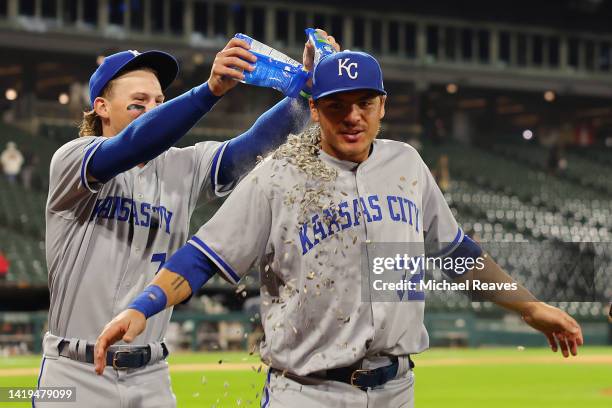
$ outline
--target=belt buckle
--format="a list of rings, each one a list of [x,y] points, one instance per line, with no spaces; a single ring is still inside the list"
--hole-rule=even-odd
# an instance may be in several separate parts
[[[112,366],[114,369],[119,370],[124,370],[130,368],[128,367],[123,367],[117,366],[117,361],[120,355],[123,354],[128,354],[131,352],[127,350],[118,350],[113,353]]]
[[[352,372],[350,379],[350,385],[359,388],[361,388],[362,387],[354,383],[357,379],[357,376],[363,374],[363,373],[367,373],[371,370],[363,369],[357,369]]]

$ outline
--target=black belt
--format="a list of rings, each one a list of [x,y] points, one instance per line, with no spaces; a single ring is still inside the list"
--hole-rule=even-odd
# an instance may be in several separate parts
[[[323,372],[310,374],[306,378],[312,379],[336,381],[346,383],[365,391],[369,388],[372,388],[383,385],[397,376],[399,365],[398,357],[391,357],[392,362],[390,365],[370,370],[361,368],[363,359],[350,366],[330,369]],[[300,383],[300,377],[286,374],[290,378]],[[408,355],[410,369],[414,368],[414,363]],[[277,372],[281,371],[273,369]]]
[[[151,361],[151,348],[148,346],[120,347],[110,347],[106,354],[106,365],[117,369],[140,368],[145,366]],[[94,364],[94,345],[86,344],[85,362]],[[67,340],[62,340],[58,347],[59,355],[69,358],[72,358],[67,351],[69,348],[65,347],[71,343]],[[161,342],[161,346],[163,351],[163,358],[165,359],[169,353],[165,343]]]

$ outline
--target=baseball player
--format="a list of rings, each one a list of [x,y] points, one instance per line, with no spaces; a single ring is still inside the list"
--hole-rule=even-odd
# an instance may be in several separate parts
[[[462,232],[425,164],[413,148],[401,142],[376,139],[385,110],[386,94],[378,61],[366,53],[345,51],[324,57],[314,70],[313,94],[310,103],[311,119],[318,124],[298,137],[292,137],[244,178],[213,218],[173,256],[142,294],[104,328],[95,345],[95,369],[100,374],[108,346],[118,340],[131,341],[145,329],[147,318],[187,298],[216,272],[235,284],[255,264],[261,275],[261,315],[265,336],[260,349],[262,360],[270,367],[261,403],[262,407],[412,407],[414,378],[410,356],[428,349],[428,338],[424,323],[424,301],[373,302],[362,298],[360,262],[368,242],[419,243],[425,250],[453,256],[485,257],[479,278],[492,283],[513,282],[478,245]],[[565,312],[541,303],[498,299],[499,304],[519,313],[528,324],[545,333],[554,352],[560,347],[565,357],[575,353],[583,341],[579,325]],[[447,273],[456,280],[466,279],[473,271],[464,276],[452,270]],[[536,300],[519,285],[520,299]]]
[[[175,407],[165,358],[169,352],[162,340],[171,314],[170,309],[152,319],[148,328],[128,347],[113,348],[105,358],[106,369],[102,380],[87,365],[93,363],[93,343],[106,322],[126,307],[134,296],[141,292],[166,260],[187,238],[190,218],[198,202],[226,194],[240,177],[255,164],[257,156],[278,146],[290,132],[300,131],[308,117],[307,98],[286,98],[261,116],[247,132],[226,142],[204,142],[182,149],[170,147],[207,113],[220,98],[244,78],[243,70],[253,70],[256,59],[246,42],[233,38],[215,57],[209,81],[165,103],[163,92],[178,74],[178,64],[171,55],[158,51],[143,52],[125,51],[107,57],[90,78],[91,112],[86,113],[80,137],[61,146],[51,161],[49,194],[46,209],[46,244],[50,292],[49,331],[43,339],[44,356],[38,382],[38,387],[76,387],[76,406],[99,407]],[[307,69],[313,66],[313,48],[307,45],[304,52],[304,64]],[[33,401],[38,406],[47,406],[43,401]]]

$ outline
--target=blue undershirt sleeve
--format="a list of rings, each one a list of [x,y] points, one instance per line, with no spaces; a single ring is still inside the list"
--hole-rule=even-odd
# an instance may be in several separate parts
[[[182,247],[165,263],[164,268],[180,275],[187,281],[192,291],[192,295],[198,291],[206,282],[216,274],[218,267],[205,255],[199,250],[192,245],[187,243]],[[186,303],[192,296],[182,302]]]
[[[221,158],[217,180],[219,184],[228,184],[235,180],[254,167],[258,156],[262,155],[274,149],[284,142],[289,134],[297,134],[305,127],[310,118],[308,102],[304,97],[294,98],[286,97],[259,117],[252,127],[242,134],[230,140]]]
[[[221,98],[214,95],[208,88],[209,84],[205,83],[145,113],[135,120],[116,136],[104,140],[95,152],[88,165],[88,173],[100,182],[104,183],[121,173],[130,169],[139,164],[153,159],[172,146],[192,128],[213,106]]]
[[[192,295],[212,277],[216,272],[216,266],[205,255],[190,244],[186,244],[176,252],[163,267],[182,276],[187,281],[191,288],[192,294],[186,299],[182,303],[188,302]],[[164,310],[167,306],[167,297],[163,289],[156,285],[150,285],[141,292],[131,303],[127,308],[136,310],[144,314],[147,319],[152,316]]]
[[[455,267],[449,267],[443,266],[443,272],[452,279],[453,279],[458,277],[469,271],[463,266],[466,263],[473,265],[477,262],[475,261],[484,253],[481,247],[467,235],[464,235],[463,239],[453,252],[447,256],[455,261],[451,264]],[[456,261],[460,258],[462,258],[461,267],[458,267]]]

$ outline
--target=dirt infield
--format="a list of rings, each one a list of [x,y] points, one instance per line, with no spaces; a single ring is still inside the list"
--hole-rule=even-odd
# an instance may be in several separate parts
[[[523,364],[592,364],[612,364],[612,355],[596,355],[580,356],[564,359],[560,354],[554,355],[547,356],[538,356],[502,357],[498,356],[486,357],[453,358],[427,359],[423,361],[415,360],[418,367],[440,366],[482,365],[500,365]]]
[[[11,369],[0,369],[0,377],[4,377],[25,376],[38,375],[39,373],[39,368],[15,368]]]
[[[452,366],[473,365],[489,365],[532,364],[605,364],[612,365],[612,355],[596,355],[582,356],[570,359],[565,359],[558,355],[551,356],[500,357],[447,358],[433,359],[422,360],[424,361],[415,360],[418,367]],[[260,364],[235,363],[213,364],[178,364],[170,365],[170,372],[214,371],[258,370],[261,365],[261,370],[267,369],[267,366]]]
[[[416,360],[417,367],[453,366],[472,365],[501,365],[524,364],[588,364],[603,364],[612,365],[612,355],[595,355],[581,356],[569,359],[565,359],[559,355],[548,356],[490,357],[448,358]],[[238,363],[225,363],[221,364],[211,363],[202,363],[198,364],[170,364],[170,372],[224,371],[263,371],[267,369],[266,365],[260,364]],[[11,368],[9,369],[0,369],[0,377],[39,375],[39,368]]]

